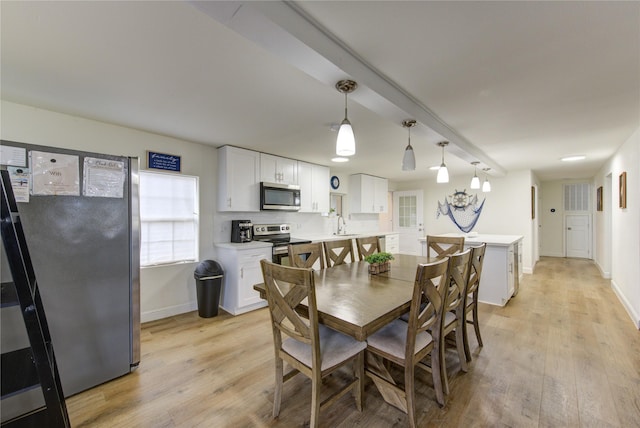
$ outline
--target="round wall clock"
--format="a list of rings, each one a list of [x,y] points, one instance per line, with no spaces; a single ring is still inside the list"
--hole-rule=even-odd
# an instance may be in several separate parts
[[[339,178],[336,176],[332,176],[330,180],[330,182],[332,189],[336,190],[339,188],[340,182]]]

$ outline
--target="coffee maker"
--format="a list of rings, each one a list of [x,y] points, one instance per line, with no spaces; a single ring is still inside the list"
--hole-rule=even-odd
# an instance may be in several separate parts
[[[253,225],[250,220],[232,220],[231,235],[231,242],[238,243],[248,242],[252,241],[252,229]]]

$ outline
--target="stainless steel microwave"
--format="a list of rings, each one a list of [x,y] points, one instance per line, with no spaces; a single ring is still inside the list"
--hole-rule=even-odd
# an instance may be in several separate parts
[[[260,185],[260,206],[261,210],[271,210],[298,211],[300,208],[300,187],[297,185],[261,182]]]

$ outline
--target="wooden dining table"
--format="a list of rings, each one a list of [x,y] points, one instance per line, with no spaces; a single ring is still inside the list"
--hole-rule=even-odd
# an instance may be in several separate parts
[[[409,311],[418,264],[435,261],[424,256],[394,254],[394,258],[391,262],[389,271],[373,275],[368,273],[368,263],[361,261],[354,262],[314,271],[316,298],[319,322],[336,330],[362,341],[370,335],[403,314]],[[255,284],[254,289],[258,291],[263,299],[267,299],[264,284]],[[306,315],[304,301],[297,310]]]

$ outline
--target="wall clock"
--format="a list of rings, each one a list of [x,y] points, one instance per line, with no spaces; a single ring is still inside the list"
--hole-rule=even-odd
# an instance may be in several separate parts
[[[336,176],[332,176],[330,180],[330,182],[332,189],[336,190],[339,188],[340,182],[339,178]]]

